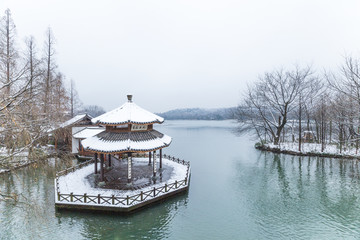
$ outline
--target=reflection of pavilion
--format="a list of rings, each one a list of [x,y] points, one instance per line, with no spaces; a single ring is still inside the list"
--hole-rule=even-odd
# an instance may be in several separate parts
[[[190,174],[190,167],[189,162],[162,154],[162,149],[170,145],[172,138],[153,129],[154,123],[163,123],[164,119],[143,109],[132,102],[132,95],[128,95],[128,101],[120,107],[113,110],[91,120],[95,124],[105,128],[105,130],[80,142],[85,151],[93,154],[95,159],[58,173],[55,180],[56,196],[55,205],[60,208],[79,208],[97,210],[124,211],[130,211],[188,189]],[[90,164],[94,163],[94,168]]]
[[[132,95],[128,95],[128,101],[120,107],[113,110],[91,120],[93,123],[99,125],[106,127],[106,130],[92,137],[86,139],[81,142],[85,150],[94,153],[95,163],[95,173],[97,173],[97,166],[98,154],[100,157],[100,170],[101,180],[104,181],[104,161],[108,161],[108,166],[111,167],[112,155],[119,155],[120,158],[125,153],[127,157],[127,177],[129,183],[132,179],[132,155],[135,153],[148,153],[149,157],[149,164],[151,164],[151,159],[153,155],[153,175],[156,176],[157,169],[156,162],[156,152],[158,149],[160,153],[159,155],[160,161],[159,168],[162,169],[162,148],[169,146],[172,139],[168,136],[161,133],[153,129],[153,124],[158,123],[163,123],[164,119],[143,109],[132,102]]]

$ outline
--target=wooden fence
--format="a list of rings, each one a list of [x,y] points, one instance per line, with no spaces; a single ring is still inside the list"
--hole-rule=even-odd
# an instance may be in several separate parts
[[[173,157],[164,154],[163,157],[167,159],[183,165],[187,166],[187,170],[185,179],[178,181],[177,179],[175,182],[156,188],[146,191],[142,191],[138,194],[133,195],[131,196],[121,197],[113,195],[109,196],[97,195],[87,195],[86,193],[82,195],[72,193],[68,194],[60,193],[59,184],[59,177],[67,174],[76,170],[84,167],[94,162],[94,159],[88,161],[70,168],[61,171],[56,174],[55,184],[56,188],[57,200],[58,202],[67,203],[95,204],[118,206],[130,206],[150,199],[155,198],[163,193],[168,193],[169,191],[173,191],[180,188],[185,187],[189,184],[190,162]]]

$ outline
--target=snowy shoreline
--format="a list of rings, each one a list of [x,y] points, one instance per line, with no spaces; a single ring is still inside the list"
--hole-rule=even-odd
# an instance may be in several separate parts
[[[38,151],[38,155],[39,154],[37,158],[31,155],[27,149],[25,150],[21,150],[14,153],[9,153],[9,152],[6,148],[2,147],[0,149],[0,174],[8,173],[14,170],[29,166],[30,165],[35,163],[45,158],[50,158],[54,156],[55,152],[51,149],[52,145],[48,145],[48,146],[40,148],[36,148],[33,150]]]
[[[356,153],[356,149],[352,148],[344,148],[340,153],[340,149],[335,145],[326,145],[323,153],[321,150],[321,144],[313,143],[302,143],[301,151],[298,150],[298,143],[282,143],[279,145],[275,145],[271,143],[260,145],[255,146],[255,148],[263,151],[267,151],[276,153],[280,153],[299,156],[309,156],[328,157],[333,158],[356,159],[360,159],[360,149]]]

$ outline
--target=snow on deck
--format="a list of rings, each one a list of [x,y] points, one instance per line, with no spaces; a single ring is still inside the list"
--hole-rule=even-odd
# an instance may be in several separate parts
[[[183,180],[187,178],[187,165],[180,164],[163,157],[162,162],[163,166],[167,165],[166,166],[173,169],[171,176],[167,181],[160,182],[140,189],[134,190],[127,190],[105,189],[96,187],[92,187],[87,178],[89,175],[93,174],[94,170],[94,164],[90,164],[87,166],[82,168],[63,176],[59,177],[58,181],[59,187],[59,192],[62,194],[68,194],[72,193],[75,195],[84,195],[85,193],[89,196],[96,196],[99,194],[102,196],[112,197],[111,196],[126,198],[128,196],[133,196],[139,194],[143,191],[144,192],[154,190],[152,189],[162,187],[166,184],[171,184],[177,181]],[[73,204],[75,205],[114,206],[107,203],[98,204],[75,202],[68,202],[58,201],[56,197],[55,203]],[[148,162],[148,158],[133,158],[133,168],[136,168],[136,163]],[[137,203],[135,203],[128,205],[122,205],[119,207],[129,207]],[[188,186],[183,186],[178,188],[178,189],[187,187]],[[160,196],[167,193],[162,193],[158,195]],[[97,168],[100,169],[100,164]]]

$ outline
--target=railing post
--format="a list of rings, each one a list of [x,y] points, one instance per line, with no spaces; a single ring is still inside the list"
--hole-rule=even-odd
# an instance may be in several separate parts
[[[156,151],[153,151],[153,177],[156,177],[157,168],[156,170],[157,166],[155,165],[157,164],[156,161],[157,160],[156,157],[157,156]]]
[[[87,194],[85,193],[84,193],[84,203],[88,202],[87,201],[86,196],[87,198]]]
[[[185,178],[185,187],[187,184],[187,178]]]
[[[143,191],[141,191],[140,198],[141,196],[141,201],[143,201]]]
[[[58,200],[59,202],[60,200],[60,192],[57,192]]]
[[[165,192],[167,192],[167,184],[165,184]]]
[[[179,188],[177,186],[177,179],[175,182],[175,189]]]
[[[129,205],[129,196],[127,195],[126,201],[127,199],[127,205]]]
[[[97,166],[98,155],[96,152],[94,155],[94,163],[95,161],[94,168],[94,172],[96,175],[98,171]]]
[[[162,153],[162,149],[160,149],[159,158],[160,161],[159,168],[162,169],[162,160],[163,154]]]
[[[112,205],[116,204],[115,203],[115,197],[116,196],[112,195]]]
[[[156,192],[156,188],[154,186],[153,191],[153,197],[157,196],[156,195],[155,190]]]
[[[100,194],[98,194],[98,204],[100,204]]]
[[[73,202],[73,192],[71,192],[70,195],[70,201]]]

